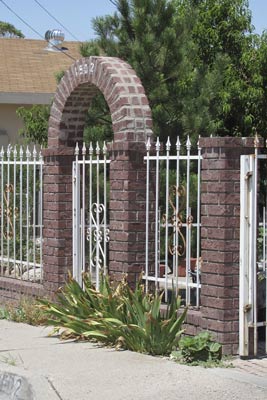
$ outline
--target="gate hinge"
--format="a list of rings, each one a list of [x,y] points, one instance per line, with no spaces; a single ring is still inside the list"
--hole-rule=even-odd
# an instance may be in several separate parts
[[[252,171],[249,171],[246,173],[245,180],[247,180],[252,177],[253,173]]]
[[[243,308],[244,313],[246,313],[250,311],[252,307],[252,304],[246,304]]]

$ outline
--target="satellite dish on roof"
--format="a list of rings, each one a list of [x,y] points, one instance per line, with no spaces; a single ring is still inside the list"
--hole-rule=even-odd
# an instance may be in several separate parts
[[[65,37],[64,32],[58,29],[54,29],[52,30],[47,30],[45,34],[45,39],[48,43],[46,50],[55,52],[62,51],[62,44],[64,40]]]

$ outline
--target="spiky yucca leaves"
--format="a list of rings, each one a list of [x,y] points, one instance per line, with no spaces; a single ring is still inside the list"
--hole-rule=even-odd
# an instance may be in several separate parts
[[[56,303],[45,300],[41,300],[41,307],[48,317],[47,324],[53,326],[57,329],[64,329],[61,336],[65,338],[70,336],[79,338],[94,339],[109,344],[138,352],[147,353],[155,355],[168,355],[176,348],[182,332],[181,328],[186,315],[186,308],[178,317],[178,311],[180,307],[180,299],[173,297],[165,312],[161,312],[162,295],[151,295],[144,292],[143,286],[140,281],[134,292],[129,286],[125,279],[116,287],[112,287],[107,276],[101,276],[100,289],[96,290],[89,276],[84,275],[84,290],[71,277],[65,287],[59,291]]]

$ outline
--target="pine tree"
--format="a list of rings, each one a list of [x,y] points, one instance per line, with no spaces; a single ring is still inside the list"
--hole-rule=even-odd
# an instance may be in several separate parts
[[[135,70],[143,84],[152,109],[155,133],[163,137],[181,133],[180,119],[176,116],[182,113],[183,103],[181,95],[190,84],[193,67],[188,53],[191,49],[189,43],[190,39],[183,16],[177,14],[176,2],[164,0],[120,0],[115,1],[118,11],[112,16],[94,18],[93,26],[97,35],[99,46],[106,55],[119,57],[127,61]],[[172,100],[176,97],[175,102]]]

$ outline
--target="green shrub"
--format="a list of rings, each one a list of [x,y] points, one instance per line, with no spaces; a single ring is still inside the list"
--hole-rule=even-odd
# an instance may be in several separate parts
[[[179,345],[179,350],[172,353],[172,358],[176,360],[181,362],[194,364],[198,364],[202,362],[215,361],[221,360],[222,356],[222,346],[218,343],[214,342],[210,333],[205,331],[200,333],[196,336],[192,337],[188,336],[181,338]]]
[[[47,324],[55,327],[57,332],[63,327],[62,338],[73,337],[100,341],[106,344],[143,353],[148,353],[154,355],[169,355],[177,346],[182,332],[181,328],[186,315],[186,308],[179,317],[178,312],[180,305],[180,299],[173,297],[165,312],[161,311],[162,294],[149,295],[145,293],[140,281],[135,290],[131,289],[125,279],[116,287],[111,285],[108,277],[102,275],[99,291],[97,291],[89,276],[85,274],[83,290],[74,279],[70,278],[64,288],[60,289],[55,303],[45,300],[40,301],[42,309],[47,317]]]

